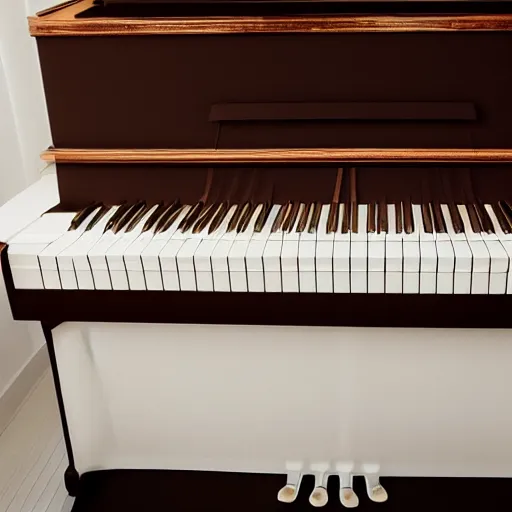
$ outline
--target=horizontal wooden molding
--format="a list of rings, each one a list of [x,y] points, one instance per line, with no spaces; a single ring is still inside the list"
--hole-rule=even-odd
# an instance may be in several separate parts
[[[42,160],[63,163],[158,163],[191,164],[308,164],[338,162],[380,163],[391,162],[416,163],[455,162],[465,162],[512,163],[512,149],[346,149],[241,149],[124,149],[55,149],[51,148],[42,153]]]
[[[466,15],[405,15],[401,16],[381,15],[300,16],[278,17],[237,17],[171,18],[75,18],[76,14],[92,6],[93,0],[70,1],[57,8],[53,8],[29,18],[30,33],[34,36],[91,36],[126,35],[204,34],[257,33],[330,33],[353,32],[414,32],[437,31],[512,31],[512,14]]]

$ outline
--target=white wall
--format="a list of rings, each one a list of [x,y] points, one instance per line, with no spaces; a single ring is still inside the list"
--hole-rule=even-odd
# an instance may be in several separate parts
[[[51,143],[50,133],[35,43],[29,35],[26,17],[28,12],[33,12],[53,4],[47,0],[26,0],[0,0],[0,205],[37,179],[44,166],[38,155]],[[43,342],[42,334],[38,325],[24,322],[13,322],[2,278],[0,284],[0,397],[4,394],[16,377],[40,348]]]

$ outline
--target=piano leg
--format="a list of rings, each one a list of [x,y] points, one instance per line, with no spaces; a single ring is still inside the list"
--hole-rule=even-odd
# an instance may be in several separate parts
[[[65,485],[69,495],[74,497],[78,494],[79,480],[79,475],[75,467],[74,458],[68,426],[62,393],[52,334],[52,325],[43,322],[41,323],[48,350],[56,394],[62,426],[63,433],[69,464],[65,472],[64,477]]]

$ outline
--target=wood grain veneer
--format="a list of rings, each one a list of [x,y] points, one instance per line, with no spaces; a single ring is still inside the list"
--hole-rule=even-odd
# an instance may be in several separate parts
[[[512,162],[512,149],[347,149],[255,149],[249,150],[227,149],[66,149],[50,148],[42,153],[41,158],[46,161],[69,163],[166,163],[193,164],[268,164],[275,163],[304,164],[339,162],[390,162],[419,163],[444,162],[495,162],[508,163]]]
[[[39,37],[44,36],[154,35],[175,34],[283,33],[393,32],[456,31],[512,31],[512,14],[464,15],[363,15],[260,17],[249,16],[239,17],[149,18],[75,18],[76,14],[92,6],[93,0],[64,3],[61,8],[52,8],[28,18],[31,35]]]

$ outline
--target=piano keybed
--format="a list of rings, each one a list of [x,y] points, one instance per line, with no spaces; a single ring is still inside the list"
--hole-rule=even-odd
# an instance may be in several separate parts
[[[283,204],[245,202],[233,205],[228,202],[183,204],[176,200],[169,203],[147,204],[143,201],[118,205],[93,204],[77,212],[49,212],[18,234],[10,241],[8,255],[15,287],[20,289],[113,290],[154,290],[240,292],[482,294],[512,294],[509,272],[512,253],[512,206],[503,200],[487,204],[477,201],[465,204],[431,202],[419,204],[409,202],[360,204],[356,202],[329,203],[289,201]]]

